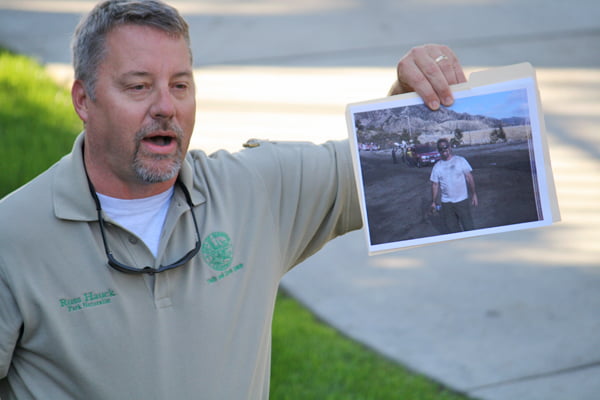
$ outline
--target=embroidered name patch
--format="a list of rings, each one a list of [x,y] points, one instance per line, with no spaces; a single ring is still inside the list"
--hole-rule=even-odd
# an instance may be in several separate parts
[[[64,309],[68,312],[78,311],[93,307],[105,305],[111,303],[113,297],[117,296],[113,289],[107,289],[109,290],[98,292],[90,291],[84,293],[80,296],[69,298],[63,298],[59,299],[60,307]]]

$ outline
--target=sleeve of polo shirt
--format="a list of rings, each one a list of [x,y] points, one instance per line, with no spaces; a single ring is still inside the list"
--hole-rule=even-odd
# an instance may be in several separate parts
[[[12,295],[12,292],[6,283],[5,278],[2,274],[2,270],[0,270],[0,380],[6,377],[11,364],[13,353],[20,334],[20,330],[22,325],[22,320],[20,313]]]
[[[279,230],[278,238],[283,259],[288,269],[299,263],[317,251],[330,240],[349,231],[360,228],[362,223],[348,141],[332,141],[321,145],[293,142],[265,143],[254,149],[250,149],[245,152],[249,157],[256,151],[256,157],[252,157],[252,164],[256,166],[263,180],[270,197],[274,217]]]

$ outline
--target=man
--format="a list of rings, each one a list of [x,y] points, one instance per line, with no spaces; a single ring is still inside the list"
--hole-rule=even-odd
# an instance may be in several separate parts
[[[323,246],[330,239],[361,226],[348,145],[346,141],[317,144],[259,142],[255,147],[232,155],[222,151],[208,157],[201,151],[187,151],[194,124],[195,94],[188,26],[176,10],[159,1],[109,0],[97,5],[78,25],[73,42],[75,81],[72,88],[73,107],[85,125],[70,154],[28,184],[0,202],[0,398],[4,399],[268,399],[271,322],[278,284],[284,273]],[[399,62],[392,94],[415,89],[433,109],[453,101],[449,85],[466,80],[453,52],[445,46],[429,45],[413,49]]]
[[[447,139],[443,138],[437,141],[437,147],[442,159],[435,163],[430,177],[432,184],[432,209],[436,211],[438,204],[438,198],[441,191],[441,215],[447,230],[445,233],[452,233],[471,230],[474,228],[470,205],[477,207],[478,201],[474,179],[471,172],[472,168],[466,159],[457,155],[453,155],[451,147]],[[469,202],[469,193],[470,191],[471,197]]]

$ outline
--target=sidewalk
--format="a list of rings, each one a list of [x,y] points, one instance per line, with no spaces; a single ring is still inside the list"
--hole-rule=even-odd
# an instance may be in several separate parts
[[[347,103],[383,96],[391,84],[396,60],[413,45],[429,42],[449,43],[469,71],[529,60],[537,70],[562,221],[550,228],[507,233],[423,247],[381,256],[367,257],[362,231],[338,239],[286,276],[283,286],[324,320],[353,338],[390,357],[453,388],[484,400],[596,400],[600,391],[600,158],[600,3],[594,0],[576,0],[565,4],[540,0],[485,2],[400,2],[392,0],[333,0],[226,2],[215,0],[174,0],[190,22],[196,59],[199,113],[192,145],[209,151],[222,147],[235,150],[249,137],[322,141],[346,136],[344,108]],[[0,44],[60,66],[69,63],[69,37],[81,13],[90,8],[88,1],[0,0]]]

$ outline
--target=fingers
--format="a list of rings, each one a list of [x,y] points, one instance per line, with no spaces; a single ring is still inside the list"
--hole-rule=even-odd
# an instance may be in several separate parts
[[[449,106],[454,102],[450,85],[466,82],[466,78],[458,59],[451,49],[442,45],[425,45],[411,49],[402,59],[397,66],[398,81],[392,89],[392,94],[396,94],[413,91],[420,95],[428,106],[435,111],[442,104]]]
[[[459,83],[465,82],[466,80],[458,59],[451,49],[446,46],[436,45],[429,45],[424,47],[426,48],[427,52],[442,73],[444,78],[446,79],[447,84],[451,85]]]

